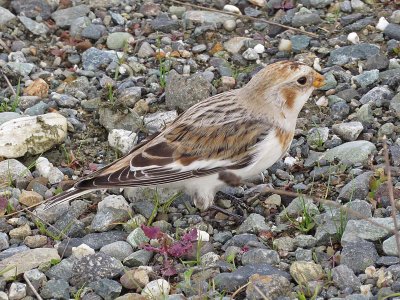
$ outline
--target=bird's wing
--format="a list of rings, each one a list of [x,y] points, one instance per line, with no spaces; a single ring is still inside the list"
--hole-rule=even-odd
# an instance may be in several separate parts
[[[271,132],[272,125],[266,123],[259,119],[250,118],[245,110],[237,104],[213,96],[209,101],[200,103],[190,109],[182,115],[162,133],[132,150],[128,155],[76,183],[75,188],[80,189],[92,189],[99,188],[149,186],[170,183],[220,172],[220,171],[244,168],[252,163],[255,146]],[[214,97],[218,100],[213,103]]]

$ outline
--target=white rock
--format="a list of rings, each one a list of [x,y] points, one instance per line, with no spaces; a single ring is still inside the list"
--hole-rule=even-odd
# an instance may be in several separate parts
[[[285,164],[290,167],[292,167],[297,161],[297,159],[293,157],[289,156],[284,159],[284,164]]]
[[[351,0],[351,5],[353,9],[354,10],[358,11],[362,11],[365,7],[366,5],[360,0]]]
[[[109,133],[108,137],[108,141],[111,147],[120,151],[124,154],[127,154],[133,147],[137,141],[137,134],[133,132],[127,130],[121,129],[114,129]]]
[[[259,54],[260,54],[264,53],[265,49],[265,47],[261,44],[257,44],[254,48],[255,51]]]
[[[229,52],[233,54],[235,54],[239,53],[242,48],[247,40],[250,40],[250,38],[244,37],[233,37],[224,43],[224,48]]]
[[[352,32],[348,34],[347,39],[349,41],[353,44],[358,44],[360,41],[360,39],[357,33],[356,32]]]
[[[159,112],[151,114],[146,115],[144,118],[144,124],[146,124],[146,127],[149,131],[149,133],[156,133],[154,132],[160,131],[164,128],[165,128],[166,124],[170,123],[175,120],[178,116],[178,114],[176,110],[170,110],[172,111]]]
[[[165,299],[165,296],[169,295],[170,289],[170,285],[166,280],[162,279],[160,279],[149,282],[142,291],[141,294],[147,296],[151,299]]]
[[[393,12],[390,18],[391,22],[395,23],[400,24],[400,10],[397,10]]]
[[[129,212],[131,211],[131,210],[128,203],[122,195],[110,195],[106,197],[105,197],[102,201],[98,203],[98,211],[100,211],[105,208],[109,207],[117,209],[125,210]]]
[[[313,64],[313,68],[317,71],[319,72],[323,69],[322,68],[320,64],[320,58],[316,57],[314,60]]]
[[[10,287],[9,292],[9,300],[18,300],[24,298],[26,295],[26,284],[25,284],[18,282],[13,282]]]
[[[292,45],[291,41],[286,39],[282,39],[280,42],[278,47],[279,51],[284,51],[288,52],[291,51],[292,47]]]
[[[228,4],[224,6],[223,10],[228,12],[235,13],[241,15],[241,12],[239,8],[233,5],[230,5]]]
[[[82,244],[77,247],[72,247],[72,254],[75,258],[79,259],[85,256],[95,254],[95,250],[90,247],[89,246],[85,244]]]
[[[39,157],[36,161],[36,169],[42,177],[48,178],[50,171],[53,166],[48,160],[47,158],[43,157]]]
[[[55,145],[63,142],[67,134],[67,119],[63,116],[57,113],[50,113],[42,115],[18,118],[6,122],[0,125],[0,156],[8,158],[16,158],[21,157],[28,153],[33,155],[42,153],[50,149]]]
[[[386,17],[381,17],[378,22],[376,26],[377,29],[381,31],[384,31],[385,29],[389,24],[389,22],[384,18]]]
[[[209,252],[200,257],[200,261],[202,266],[211,266],[215,265],[215,264],[219,259],[220,261],[220,256],[217,254],[213,252]]]
[[[322,107],[327,107],[329,103],[328,99],[324,96],[322,96],[316,101],[316,105]]]
[[[247,1],[254,5],[261,7],[264,7],[266,5],[266,1],[264,0],[249,0]]]
[[[334,124],[332,127],[333,132],[339,136],[343,139],[347,141],[353,141],[357,139],[359,135],[363,130],[363,126],[361,122],[355,121],[351,122]]]
[[[204,242],[208,242],[210,239],[210,235],[206,232],[201,230],[197,230],[197,239],[200,241]]]
[[[9,300],[8,296],[5,292],[1,291],[0,292],[0,300]]]
[[[259,59],[259,55],[258,54],[254,49],[248,48],[242,55],[244,59],[251,61],[253,61]]]

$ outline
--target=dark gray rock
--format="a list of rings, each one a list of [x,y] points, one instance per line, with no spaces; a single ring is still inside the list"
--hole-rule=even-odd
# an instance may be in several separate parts
[[[365,63],[365,70],[375,70],[373,69],[383,70],[387,69],[387,68],[389,64],[389,60],[387,56],[386,55],[379,54],[372,56],[368,57],[366,62]]]
[[[387,27],[385,28],[384,33],[384,34],[390,38],[394,39],[398,41],[400,41],[400,25],[396,24],[389,23]]]
[[[366,199],[367,196],[369,192],[369,188],[370,178],[373,176],[374,172],[370,171],[362,174],[358,176],[353,179],[343,187],[339,194],[338,198],[341,199],[345,199],[343,200],[350,201],[356,199]]]
[[[11,6],[18,15],[22,14],[29,18],[35,18],[38,16],[45,20],[49,19],[51,14],[57,7],[56,2],[39,0],[11,0]]]
[[[310,42],[311,38],[305,35],[294,35],[290,37],[290,39],[292,43],[292,50],[295,52],[300,52],[308,47]]]
[[[345,26],[344,30],[347,32],[350,32],[359,31],[365,28],[366,26],[374,24],[376,22],[374,17],[367,17],[362,19],[361,19],[349,25]]]
[[[243,285],[247,283],[251,275],[257,274],[262,275],[279,275],[284,277],[290,280],[290,275],[268,264],[258,264],[256,265],[249,265],[241,267],[231,273],[221,273],[215,276],[214,279],[216,286],[219,290],[223,290],[227,292],[232,292],[236,290]]]
[[[242,265],[261,264],[263,263],[275,265],[279,263],[281,261],[277,252],[273,250],[263,249],[252,249],[242,254]]]
[[[224,244],[223,248],[224,250],[230,246],[234,246],[239,247],[241,248],[250,243],[254,243],[258,242],[258,239],[256,235],[252,234],[245,233],[243,234],[236,235]]]
[[[66,300],[70,299],[69,290],[70,289],[69,285],[67,281],[61,279],[57,280],[52,279],[45,283],[45,284],[40,293],[41,296],[45,299],[55,299]]]
[[[22,246],[12,247],[0,252],[0,260],[4,260],[4,259],[12,256],[17,253],[29,250],[29,247],[28,247],[24,245],[20,245]]]
[[[360,288],[361,284],[360,280],[348,266],[344,265],[340,265],[332,269],[332,279],[336,286],[342,290],[346,288],[350,288],[356,291]]]
[[[106,207],[98,212],[93,219],[91,225],[90,225],[92,230],[98,232],[104,232],[114,228],[120,223],[126,222],[129,218],[129,214],[127,210],[123,209],[116,209],[112,207]]]
[[[80,286],[86,283],[87,284],[105,278],[111,279],[116,277],[121,274],[124,269],[122,263],[118,260],[104,253],[100,252],[95,254],[85,256],[75,261],[73,267],[73,275],[70,281],[71,284]]]
[[[297,27],[303,26],[316,25],[321,23],[322,21],[319,15],[315,13],[309,13],[303,14],[297,13],[299,14],[295,14],[292,20],[292,26]]]
[[[113,61],[117,62],[117,58],[115,54],[101,50],[97,49],[98,48],[91,47],[82,54],[82,65],[85,70],[93,71],[97,71],[101,68],[105,69],[109,64]]]
[[[131,254],[133,253],[133,250],[129,243],[128,243],[124,241],[116,241],[116,242],[103,246],[100,250],[100,251],[105,253],[121,261],[122,261]]]
[[[366,59],[370,56],[378,55],[380,49],[376,45],[363,43],[362,44],[346,46],[339,48],[335,49],[330,52],[330,56],[328,60],[328,65],[343,65],[353,60]]]
[[[55,21],[57,26],[63,28],[67,27],[73,24],[75,19],[79,18],[80,17],[86,16],[89,12],[90,11],[88,6],[83,4],[63,9],[61,9],[56,11],[51,14],[52,19]]]
[[[105,300],[112,300],[117,298],[120,294],[122,290],[122,286],[116,281],[104,278],[97,281],[89,284],[88,287],[94,290],[95,293],[99,295]]]
[[[166,15],[163,14],[151,21],[151,27],[156,31],[160,31],[165,33],[169,33],[173,30],[178,30],[180,26],[178,21],[176,20],[171,19]]]
[[[95,40],[97,40],[104,35],[107,31],[106,27],[104,25],[96,24],[90,24],[90,25],[84,28],[81,32],[81,37],[90,39]]]
[[[366,267],[374,265],[379,256],[375,248],[375,245],[371,242],[365,241],[360,239],[356,241],[346,243],[343,248],[341,254],[341,264],[347,266],[351,269],[356,273],[360,273],[365,271]]]
[[[62,279],[66,281],[70,281],[69,280],[73,275],[73,266],[76,259],[74,257],[70,257],[66,259],[62,259],[59,263],[54,266],[53,266],[46,272],[46,276],[51,279]]]
[[[153,256],[153,252],[141,249],[131,254],[122,261],[125,266],[132,267],[146,266],[149,262]]]
[[[363,96],[359,101],[363,104],[370,103],[368,102],[372,101],[375,103],[379,102],[381,103],[385,101],[385,100],[388,101],[393,98],[393,92],[386,86],[377,86],[372,89]]]

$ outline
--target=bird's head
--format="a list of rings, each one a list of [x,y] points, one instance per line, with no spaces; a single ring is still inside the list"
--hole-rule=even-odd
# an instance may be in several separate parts
[[[282,61],[267,66],[255,75],[250,81],[242,90],[247,96],[247,101],[251,102],[261,110],[275,117],[280,114],[284,119],[290,118],[296,120],[298,114],[310,96],[313,90],[324,86],[324,77],[312,68],[304,64],[298,62]]]

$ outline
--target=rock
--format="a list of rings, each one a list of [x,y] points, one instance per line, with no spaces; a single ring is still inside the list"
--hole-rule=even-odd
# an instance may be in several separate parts
[[[221,273],[215,276],[214,279],[216,285],[220,290],[224,290],[228,292],[234,292],[238,288],[243,285],[247,283],[250,277],[255,274],[264,275],[277,275],[282,276],[290,280],[289,274],[271,266],[268,264],[256,264],[258,265],[252,264],[254,265],[249,265],[241,267],[234,271],[230,273]]]
[[[295,218],[302,214],[303,210],[306,209],[309,213],[310,215],[314,215],[319,214],[319,210],[317,206],[314,204],[312,199],[311,198],[307,198],[302,196],[303,197],[298,197],[292,200],[288,206],[280,213],[280,217],[284,219],[288,217],[292,218],[293,217]]]
[[[167,16],[169,15],[162,14],[159,16],[151,21],[151,27],[156,31],[160,31],[165,33],[169,33],[174,30],[178,30],[181,26],[177,20],[171,19]]]
[[[292,19],[292,26],[297,27],[305,26],[314,25],[320,24],[322,21],[320,17],[317,13],[296,13]]]
[[[11,72],[23,77],[26,76],[27,76],[32,72],[35,67],[35,65],[31,63],[19,62],[8,62],[6,65],[7,68],[11,70]]]
[[[331,112],[333,119],[338,120],[342,120],[346,118],[350,111],[350,108],[348,104],[343,101],[342,101],[334,103],[331,107]]]
[[[105,278],[99,280],[95,282],[90,283],[88,286],[90,288],[97,294],[103,298],[101,299],[108,300],[112,300],[118,297],[120,294],[122,290],[122,286],[117,282],[116,281]]]
[[[12,8],[14,9],[17,14],[25,16],[29,18],[35,18],[39,16],[45,20],[49,19],[52,12],[56,9],[58,5],[58,1],[52,1],[32,0],[13,0],[11,3]]]
[[[350,242],[346,243],[343,248],[341,254],[341,264],[346,265],[352,270],[356,273],[364,272],[367,267],[374,265],[379,256],[377,252],[373,243],[368,241],[358,240],[359,241]]]
[[[60,9],[56,11],[51,14],[52,19],[55,21],[57,26],[63,28],[70,26],[73,24],[75,19],[86,16],[89,12],[90,10],[88,6],[86,5],[79,5],[75,6],[63,9]]]
[[[329,132],[329,128],[327,127],[315,127],[311,129],[310,129],[307,135],[307,143],[309,144],[311,148],[316,148],[321,146],[328,140]]]
[[[330,54],[327,64],[330,65],[343,65],[353,60],[366,59],[370,56],[378,55],[380,49],[376,45],[363,43],[361,44],[346,46],[332,50]]]
[[[43,98],[47,97],[49,88],[49,86],[43,79],[39,78],[35,80],[29,85],[29,86],[24,89],[24,94],[28,95],[29,96],[37,96],[38,98],[33,98],[35,101],[32,105],[30,102],[27,106],[23,107],[23,105],[21,108],[21,100],[23,99],[20,99],[20,108],[25,109],[36,103],[36,100],[37,99]]]
[[[159,279],[152,281],[147,284],[141,293],[143,295],[149,297],[159,298],[160,299],[165,297],[168,296],[171,288],[170,285],[166,280],[162,279]]]
[[[27,236],[24,240],[24,244],[26,245],[30,248],[39,248],[45,246],[47,243],[47,237],[42,235],[36,235],[34,236]]]
[[[389,23],[386,27],[383,32],[386,36],[392,39],[394,39],[398,41],[400,41],[400,25],[396,24]]]
[[[153,256],[152,252],[141,249],[131,254],[124,259],[123,262],[124,265],[130,267],[136,267],[148,265],[149,261],[151,260]]]
[[[292,47],[291,47],[294,52],[300,52],[308,47],[310,42],[311,38],[305,35],[294,35],[290,37],[290,42],[291,40]]]
[[[80,33],[81,37],[90,39],[94,40],[98,40],[100,37],[106,33],[106,29],[105,26],[97,24],[90,24],[84,28]]]
[[[386,70],[389,64],[389,60],[386,55],[383,55],[379,54],[377,55],[376,55],[368,57],[366,62],[365,63],[365,70]]]
[[[347,141],[352,141],[356,140],[363,129],[363,126],[361,122],[347,122],[349,123],[344,123],[334,124],[332,127],[333,132],[339,136],[343,139]]]
[[[38,291],[47,281],[46,275],[37,269],[33,269],[28,271],[27,271],[24,273],[24,277],[28,278],[31,283],[36,290]],[[33,292],[31,288],[29,287],[28,286],[27,293],[29,295],[33,295]]]
[[[95,254],[95,252],[92,248],[85,244],[82,244],[77,247],[72,247],[72,257],[76,259],[81,259],[82,257]]]
[[[388,122],[390,123],[386,123],[381,126],[378,131],[378,135],[379,137],[388,136],[392,135],[392,134],[396,128],[396,126],[392,123]]]
[[[304,284],[306,285],[311,281],[319,280],[323,278],[324,274],[322,267],[320,265],[313,262],[301,261],[296,261],[291,264],[290,269],[290,273],[294,280],[299,284]]]
[[[365,124],[369,124],[373,122],[374,120],[372,109],[370,104],[368,103],[363,105],[362,105],[358,111],[356,113],[356,117],[361,123]]]
[[[132,249],[136,249],[143,243],[145,243],[149,242],[149,238],[146,236],[141,228],[136,228],[131,232],[127,238],[127,242],[134,248]]]
[[[28,207],[34,205],[43,201],[43,196],[34,191],[27,191],[23,190],[21,195],[18,202]]]
[[[0,232],[0,251],[4,250],[8,248],[9,248],[9,239],[7,234],[2,232]]]
[[[264,0],[251,0],[247,1],[254,5],[261,7],[265,7],[266,5],[266,1]]]
[[[99,123],[103,126],[109,131],[113,129],[120,129],[129,130],[133,132],[137,130],[141,120],[140,116],[132,110],[117,110],[107,107],[101,107],[99,110]]]
[[[13,278],[13,277],[35,268],[44,263],[48,263],[52,260],[60,260],[60,256],[58,254],[56,249],[50,248],[37,248],[20,252],[13,255],[0,261],[0,269],[2,270],[9,269],[9,271],[3,273],[2,276],[7,279],[8,278]]]
[[[353,77],[355,83],[364,88],[376,82],[379,78],[379,70],[371,70],[369,71],[365,71],[359,75]]]
[[[252,213],[246,219],[239,227],[237,230],[238,233],[254,233],[258,234],[262,231],[269,231],[270,227],[265,223],[265,218],[262,216],[258,214]]]
[[[295,242],[296,241],[292,238],[287,236],[285,236],[278,238],[274,239],[273,243],[274,249],[276,249],[279,251],[285,251],[290,252],[294,251],[296,247]]]
[[[85,70],[90,71],[96,71],[100,68],[106,66],[108,66],[112,61],[117,62],[117,56],[116,52],[112,51],[105,51],[98,49],[94,47],[92,47],[88,49],[82,54],[82,66]]]
[[[23,16],[18,16],[19,19],[24,26],[31,32],[36,35],[43,35],[47,34],[48,30],[48,27],[43,23],[39,23],[27,17]]]
[[[30,226],[27,224],[18,227],[11,230],[10,230],[9,234],[10,238],[12,238],[22,240],[27,236],[31,234],[32,233],[31,230]]]
[[[369,171],[357,176],[344,186],[340,192],[338,197],[339,199],[343,199],[347,201],[351,201],[355,199],[366,199],[367,195],[368,195],[369,191],[370,180],[373,175],[373,171]]]
[[[244,45],[246,41],[251,40],[250,38],[244,37],[234,37],[230,39],[223,44],[225,49],[229,52],[233,54],[236,54],[240,52]]]
[[[108,231],[116,227],[118,224],[126,222],[129,218],[129,214],[127,210],[123,209],[116,209],[112,207],[106,207],[96,213],[92,221],[90,226],[93,231],[99,232],[103,232]]]
[[[6,24],[15,18],[15,15],[11,13],[8,9],[5,8],[0,6],[0,25],[4,25]]]
[[[52,279],[45,283],[43,288],[42,289],[40,294],[43,298],[48,299],[70,299],[69,291],[70,289],[68,282],[62,279]]]
[[[137,288],[143,289],[149,282],[149,280],[148,271],[147,271],[143,269],[130,269],[132,270],[127,270],[121,277],[120,281],[123,287],[127,289],[139,289]]]
[[[18,282],[13,282],[10,287],[9,290],[9,295],[8,299],[11,300],[17,300],[22,299],[26,296],[27,292],[26,288],[26,284],[25,284]]]
[[[262,293],[264,299],[274,299],[285,298],[290,295],[291,289],[290,283],[288,279],[282,276],[273,274],[274,275],[264,275],[254,274],[249,279],[249,284],[246,289],[246,299],[253,300],[258,299],[262,299],[259,293]]]
[[[60,183],[64,178],[64,174],[56,167],[53,166],[46,158],[41,156],[36,161],[36,168],[40,175],[44,177],[49,179],[49,183],[52,184]]]
[[[252,249],[242,254],[242,264],[245,265],[256,264],[261,263],[259,264],[265,263],[275,265],[279,264],[280,260],[279,256],[277,252],[273,250],[263,249]]]
[[[121,261],[122,261],[131,254],[133,253],[132,246],[131,248],[130,244],[124,241],[116,241],[116,242],[103,246],[100,250],[100,252],[103,252]]]
[[[392,12],[390,19],[391,22],[394,23],[400,24],[400,10],[396,10]]]
[[[371,155],[376,149],[375,145],[368,141],[351,141],[353,142],[348,142],[331,149],[327,150],[319,159],[324,159],[331,162],[336,158],[343,163],[347,163],[352,165],[357,163],[366,164],[368,160],[369,155]]]
[[[108,48],[114,50],[123,48],[126,44],[131,44],[134,40],[134,38],[130,33],[126,32],[114,32],[108,35],[106,43]]]
[[[221,25],[227,20],[235,20],[235,18],[236,17],[225,14],[217,12],[212,12],[200,10],[189,10],[191,11],[186,11],[183,16],[183,18],[184,22],[188,25],[190,25],[190,23],[203,25],[206,24],[212,24]]]
[[[151,46],[148,42],[143,42],[140,47],[138,53],[138,57],[142,58],[146,58],[151,57],[155,55],[155,52]]]
[[[119,275],[124,269],[122,263],[118,260],[102,252],[94,254],[85,256],[75,261],[73,267],[73,275],[70,281],[73,285],[81,285],[85,283],[89,283],[95,281],[105,278],[112,279]]]
[[[253,244],[258,242],[257,236],[253,234],[250,234],[246,233],[244,234],[239,234],[234,236],[224,244],[223,248],[225,251],[227,247],[233,246],[241,248],[249,244]]]
[[[248,60],[249,61],[253,61],[259,59],[259,55],[258,54],[254,49],[250,48],[248,48],[242,55],[244,59]]]
[[[351,5],[353,10],[358,11],[363,11],[365,8],[365,3],[364,3],[360,0],[351,0]]]
[[[166,125],[174,121],[178,116],[178,114],[176,110],[170,110],[172,111],[158,112],[151,114],[147,114],[144,118],[144,122],[146,126],[149,131],[149,133],[154,133],[160,131],[164,129]],[[185,103],[176,102],[178,103],[175,104],[183,107],[187,107],[189,105]],[[177,100],[179,100],[171,98],[171,102]],[[170,104],[173,105],[174,102]]]
[[[109,134],[108,137],[108,141],[111,147],[119,151],[124,155],[128,153],[133,147],[136,144],[137,140],[137,134],[131,131],[126,130],[122,129],[112,129]]]
[[[1,125],[6,122],[17,118],[23,117],[23,116],[17,113],[13,112],[1,112],[0,115],[0,125]]]
[[[317,8],[324,8],[330,5],[333,1],[334,0],[311,0],[309,1],[311,6]]]
[[[11,184],[10,180],[14,181],[19,178],[28,178],[32,176],[30,170],[21,163],[18,161],[14,159],[8,159],[0,162],[0,182],[4,183]]]
[[[123,210],[130,212],[131,210],[128,203],[122,195],[107,195],[98,205],[98,211],[100,211],[106,208],[111,208]]]
[[[372,101],[375,103],[380,102],[387,100],[392,99],[393,95],[393,92],[386,86],[377,86],[372,89],[365,94],[364,94],[360,100],[361,103],[364,104],[368,103]]]
[[[39,116],[18,118],[7,122],[0,125],[0,156],[11,158],[20,157],[28,153],[33,155],[42,153],[50,149],[55,145],[64,141],[67,133],[67,119],[58,113],[51,113]]]
[[[165,100],[167,107],[171,109],[178,108],[184,111],[195,104],[207,98],[211,95],[213,90],[213,86],[205,79],[199,74],[195,74],[190,76],[185,76],[179,75],[176,71],[172,70],[168,75],[167,80]]]
[[[332,269],[332,279],[335,284],[339,289],[343,290],[347,288],[350,288],[354,290],[359,290],[361,284],[360,280],[354,273],[350,268],[345,265],[340,265]]]
[[[400,93],[397,94],[391,99],[390,104],[390,109],[392,109],[398,114],[400,114]]]

